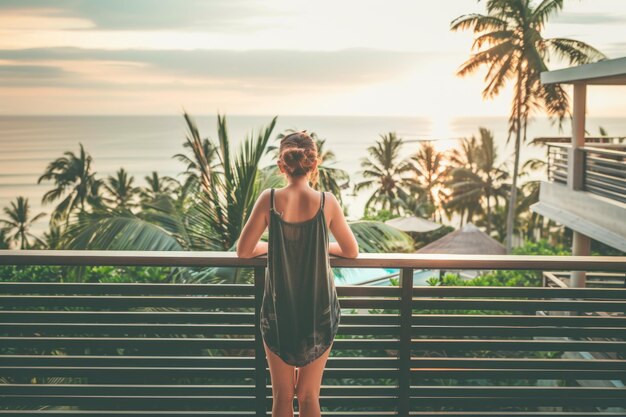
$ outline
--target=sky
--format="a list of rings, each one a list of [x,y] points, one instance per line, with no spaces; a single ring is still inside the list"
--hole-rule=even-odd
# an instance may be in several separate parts
[[[482,100],[482,73],[460,79],[454,72],[470,55],[472,33],[449,31],[450,22],[460,15],[483,11],[484,3],[473,0],[442,0],[434,2],[411,0],[256,0],[0,0],[0,115],[37,114],[180,114],[183,109],[195,114],[306,115],[345,115],[420,116],[437,120],[455,117],[508,115],[512,96],[508,87],[495,100]],[[565,0],[565,8],[546,25],[544,36],[572,38],[590,43],[611,58],[626,56],[626,0]],[[600,117],[622,116],[625,87],[593,86],[588,93],[588,114]],[[562,68],[565,62],[549,62],[551,69]]]

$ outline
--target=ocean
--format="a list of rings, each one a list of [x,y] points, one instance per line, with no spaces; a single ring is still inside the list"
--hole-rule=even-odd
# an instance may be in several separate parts
[[[135,178],[135,185],[145,185],[144,177],[156,170],[159,174],[182,178],[179,174],[186,168],[172,156],[184,151],[186,126],[182,114],[167,116],[0,116],[0,207],[5,207],[19,195],[28,198],[32,211],[31,216],[42,211],[50,214],[56,204],[41,205],[42,195],[53,187],[51,183],[37,184],[37,180],[51,161],[62,156],[65,151],[79,152],[79,141],[93,158],[93,168],[102,179],[123,167]],[[406,141],[401,156],[408,156],[416,150],[420,139],[436,139],[437,148],[443,150],[457,146],[458,138],[477,135],[479,126],[487,127],[494,132],[500,159],[510,158],[512,167],[513,138],[507,146],[507,119],[503,117],[460,118],[438,121],[417,117],[298,116],[279,116],[270,143],[274,143],[277,134],[289,128],[313,131],[326,140],[326,146],[336,154],[336,166],[349,172],[352,184],[359,181],[360,159],[367,156],[367,149],[383,134],[393,131]],[[227,116],[227,124],[234,149],[247,134],[256,133],[271,121],[272,116]],[[597,135],[600,125],[613,135],[625,135],[626,120],[622,118],[598,118],[588,117],[587,128],[590,135]],[[562,132],[545,118],[538,118],[529,125],[528,140],[540,136],[570,136],[570,125],[566,123]],[[353,196],[351,190],[346,190],[343,196],[350,218],[361,217],[368,192]],[[217,140],[217,115],[194,116],[202,136]],[[521,163],[530,157],[546,158],[546,149],[522,144]],[[45,216],[34,224],[32,231],[38,235],[46,229],[49,217]],[[543,178],[544,173],[535,173],[534,179]],[[262,166],[274,163],[266,157]],[[5,218],[4,212],[0,212],[0,218]]]

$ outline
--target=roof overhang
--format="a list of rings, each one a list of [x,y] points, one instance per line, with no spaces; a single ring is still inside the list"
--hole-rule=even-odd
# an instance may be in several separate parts
[[[626,85],[626,57],[611,59],[564,69],[542,72],[540,76],[542,84],[549,84],[558,83],[573,84],[577,83],[599,85]]]
[[[569,189],[566,185],[540,180],[539,201],[530,206],[530,210],[569,228],[626,253],[626,222],[622,219],[626,218],[626,204],[584,191]]]

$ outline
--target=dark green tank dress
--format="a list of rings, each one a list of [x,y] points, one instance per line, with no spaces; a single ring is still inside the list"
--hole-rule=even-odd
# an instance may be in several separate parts
[[[263,338],[269,348],[288,364],[295,366],[304,366],[321,356],[331,345],[337,332],[341,313],[328,253],[329,235],[324,213],[324,192],[321,193],[321,201],[319,210],[313,218],[300,222],[288,222],[282,219],[280,214],[274,209],[274,189],[271,189],[271,201],[268,243],[268,260],[262,305],[260,315],[260,327]]]

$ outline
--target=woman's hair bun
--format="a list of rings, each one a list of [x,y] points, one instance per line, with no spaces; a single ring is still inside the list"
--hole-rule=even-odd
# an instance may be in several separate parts
[[[279,163],[284,169],[287,174],[294,177],[297,177],[305,175],[312,171],[315,163],[318,158],[317,146],[311,137],[306,131],[292,133],[286,136],[281,141],[279,152]]]

